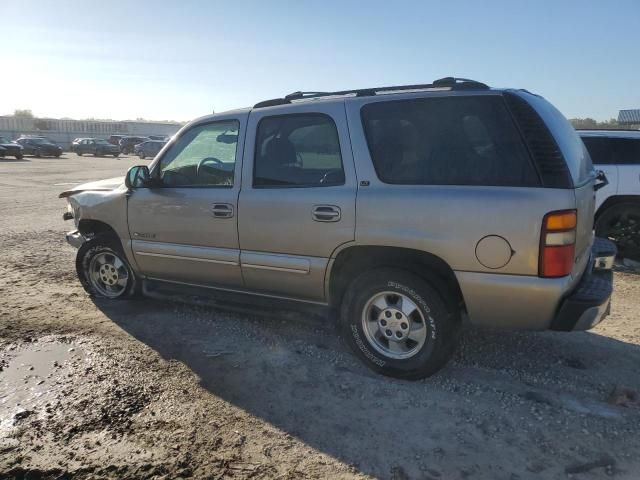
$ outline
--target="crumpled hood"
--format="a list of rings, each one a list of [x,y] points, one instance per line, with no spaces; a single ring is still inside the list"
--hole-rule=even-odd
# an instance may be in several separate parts
[[[65,198],[77,193],[85,191],[109,191],[114,190],[124,184],[124,177],[116,177],[113,178],[102,180],[87,183],[76,186],[69,190],[62,192],[59,196],[59,198]]]

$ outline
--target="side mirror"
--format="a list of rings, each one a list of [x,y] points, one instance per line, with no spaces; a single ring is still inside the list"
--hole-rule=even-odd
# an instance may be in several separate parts
[[[596,173],[595,179],[597,183],[594,183],[594,190],[597,191],[602,188],[608,186],[609,182],[605,174],[602,170],[597,170]]]
[[[145,164],[141,166],[134,166],[129,169],[126,175],[125,180],[125,184],[128,190],[130,190],[141,187],[145,187],[149,184],[151,179],[149,169]]]

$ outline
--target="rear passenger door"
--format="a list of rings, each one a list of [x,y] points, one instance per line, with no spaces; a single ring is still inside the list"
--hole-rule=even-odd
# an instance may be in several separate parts
[[[596,211],[608,197],[618,194],[619,177],[619,171],[615,154],[614,153],[612,139],[604,136],[582,136],[582,139],[588,151],[595,169],[601,170],[605,173],[609,184],[596,192]]]
[[[253,290],[320,302],[324,301],[324,274],[330,258],[338,246],[354,240],[355,231],[356,178],[350,146],[343,102],[321,104],[296,105],[295,110],[288,106],[253,109],[248,124],[242,184],[239,201],[239,234],[242,274],[246,286]]]

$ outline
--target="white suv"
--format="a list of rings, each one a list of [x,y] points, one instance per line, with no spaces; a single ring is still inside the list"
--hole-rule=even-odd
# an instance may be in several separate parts
[[[640,131],[620,130],[580,130],[579,133],[589,152],[595,168],[603,170],[610,184],[597,191],[595,225],[596,235],[614,240],[617,244],[621,255],[640,262]]]

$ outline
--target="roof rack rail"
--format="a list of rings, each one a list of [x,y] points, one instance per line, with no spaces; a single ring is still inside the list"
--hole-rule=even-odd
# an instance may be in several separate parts
[[[420,84],[395,86],[337,91],[333,92],[307,92],[299,91],[289,94],[282,98],[266,100],[255,104],[253,108],[260,108],[279,105],[289,104],[293,101],[327,97],[354,95],[358,97],[369,96],[374,96],[378,93],[415,90],[423,90],[441,88],[448,88],[452,90],[485,90],[491,87],[481,82],[464,78],[452,77],[445,77],[436,80],[429,84]]]

